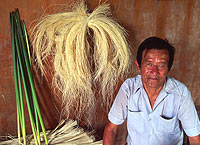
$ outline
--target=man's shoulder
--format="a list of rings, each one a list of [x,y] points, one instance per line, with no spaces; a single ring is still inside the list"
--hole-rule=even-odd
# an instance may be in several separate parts
[[[141,84],[141,75],[137,75],[137,76],[129,78],[126,79],[123,84],[128,85],[134,85]]]
[[[182,82],[174,78],[175,77],[168,76],[167,79],[167,81],[170,85],[178,87],[186,87],[186,85]]]
[[[127,78],[122,85],[122,87],[125,91],[132,92],[132,93],[136,91],[134,90],[136,90],[142,86],[141,76],[139,75],[136,76],[131,78]]]
[[[181,95],[182,95],[184,91],[189,91],[186,85],[182,82],[172,77],[168,76],[167,78],[166,89],[170,91],[176,92]]]

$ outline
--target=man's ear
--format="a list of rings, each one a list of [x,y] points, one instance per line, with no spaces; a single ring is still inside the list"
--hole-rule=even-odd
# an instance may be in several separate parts
[[[136,67],[139,73],[141,71],[138,63],[136,59],[135,61]]]

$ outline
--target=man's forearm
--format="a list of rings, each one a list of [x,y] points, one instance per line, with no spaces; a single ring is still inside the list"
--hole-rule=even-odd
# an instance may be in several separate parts
[[[111,123],[108,123],[104,130],[103,141],[103,145],[114,145],[115,141],[116,133],[117,135],[117,130],[118,126],[110,122]]]
[[[116,134],[114,132],[110,131],[104,131],[103,141],[103,145],[114,145],[115,139]]]
[[[193,137],[189,137],[189,139],[190,145],[200,145],[200,135]]]

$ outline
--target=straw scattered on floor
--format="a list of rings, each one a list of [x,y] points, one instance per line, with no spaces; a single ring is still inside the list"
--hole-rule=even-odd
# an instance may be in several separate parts
[[[48,144],[51,145],[102,145],[102,140],[98,141],[95,141],[95,139],[92,135],[93,132],[86,132],[81,128],[79,128],[77,122],[72,120],[68,120],[70,121],[61,121],[61,123],[53,130],[51,130],[47,131],[47,136]],[[13,139],[12,140],[11,140],[0,142],[0,145],[17,145],[19,144],[18,139],[14,139],[15,138],[9,137]],[[27,135],[27,145],[35,145],[35,141],[34,140],[33,135],[29,135],[28,137]],[[41,139],[43,139],[43,138],[43,134],[41,132]],[[42,144],[45,144],[44,139],[42,142]]]

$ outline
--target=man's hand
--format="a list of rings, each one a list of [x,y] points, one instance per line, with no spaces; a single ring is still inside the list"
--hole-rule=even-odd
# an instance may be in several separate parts
[[[189,139],[190,145],[200,145],[200,135],[192,137],[189,137]]]
[[[114,145],[115,137],[117,133],[117,131],[118,125],[116,125],[112,123],[109,121],[104,130],[103,141],[103,145]]]

